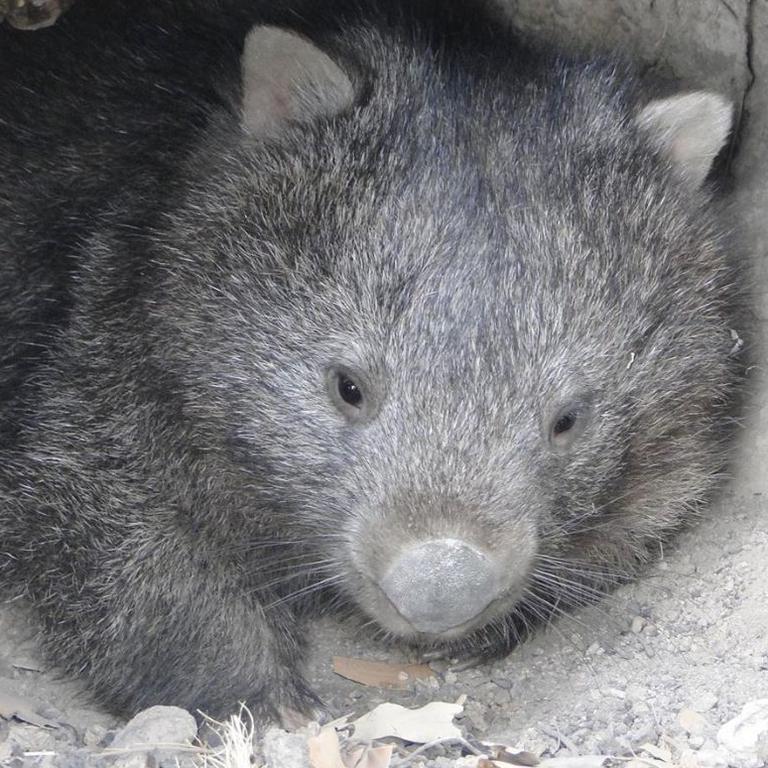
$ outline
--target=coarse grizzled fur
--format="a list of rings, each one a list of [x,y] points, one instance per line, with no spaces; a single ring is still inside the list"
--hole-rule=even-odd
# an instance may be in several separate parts
[[[116,712],[163,702],[225,714],[244,699],[265,718],[316,704],[301,675],[302,618],[311,610],[358,610],[388,634],[424,645],[487,652],[509,648],[527,623],[588,599],[635,572],[653,545],[707,499],[724,466],[729,406],[740,374],[733,350],[739,273],[702,179],[728,131],[722,103],[705,94],[705,159],[681,157],[674,140],[697,130],[677,106],[650,110],[636,78],[611,62],[574,61],[524,49],[483,11],[430,10],[427,3],[218,3],[80,0],[53,28],[31,33],[0,29],[0,583],[8,596],[24,595],[40,615],[50,657],[86,682]],[[243,41],[255,23],[297,31],[282,38],[267,28],[253,37],[255,87],[248,80]],[[493,594],[454,613],[443,579],[462,596],[483,583]],[[317,66],[291,69],[292,45]]]

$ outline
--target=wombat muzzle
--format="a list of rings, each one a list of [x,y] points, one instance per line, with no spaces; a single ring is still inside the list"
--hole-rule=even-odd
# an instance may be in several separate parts
[[[471,620],[484,610],[500,591],[500,579],[490,558],[471,545],[456,539],[447,538],[426,541],[407,549],[396,558],[380,582],[380,586],[399,613],[418,631],[434,634],[443,632],[461,625]]]

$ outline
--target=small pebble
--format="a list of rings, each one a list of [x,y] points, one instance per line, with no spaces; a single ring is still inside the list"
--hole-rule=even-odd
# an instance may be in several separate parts
[[[153,747],[157,744],[190,744],[197,734],[197,723],[190,713],[183,709],[177,707],[163,706],[153,706],[137,714],[128,723],[114,738],[111,747],[118,748],[128,748],[146,746]]]
[[[691,749],[687,748],[682,750],[676,763],[679,768],[699,768],[698,755]]]
[[[620,689],[614,688],[605,688],[600,691],[604,695],[615,699],[624,700],[626,697],[626,693]]]
[[[704,744],[706,740],[704,736],[700,734],[692,734],[688,740],[688,744],[694,749],[700,749]]]
[[[558,741],[535,728],[528,728],[519,735],[518,742],[525,750],[532,753],[540,758],[544,753],[554,754],[558,746]]]
[[[625,692],[626,698],[632,701],[641,702],[647,698],[648,694],[647,688],[641,685],[635,683],[631,683],[625,687]]]
[[[85,745],[90,747],[101,746],[107,734],[107,729],[102,726],[94,724],[86,728],[86,729],[83,735],[83,742]]]
[[[699,712],[686,708],[679,711],[677,720],[680,726],[688,733],[692,735],[699,735],[704,733],[710,726],[706,719]]]
[[[636,701],[632,706],[632,710],[635,714],[635,717],[644,717],[650,714],[651,708],[643,701]]]
[[[148,753],[137,753],[135,754],[121,754],[111,759],[111,768],[154,768],[156,762],[153,757],[151,762]]]
[[[513,687],[513,682],[510,678],[499,675],[495,675],[497,676],[492,676],[491,681],[497,686],[504,689],[508,690]]]
[[[698,712],[704,713],[713,709],[718,704],[718,697],[714,694],[710,692],[706,692],[695,695],[690,701],[690,708]]]
[[[697,759],[697,768],[728,768],[729,764],[729,760],[723,753],[718,750],[708,750],[700,749],[696,755]]]

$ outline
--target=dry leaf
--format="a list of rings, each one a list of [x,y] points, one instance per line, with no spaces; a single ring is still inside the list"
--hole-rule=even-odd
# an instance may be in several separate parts
[[[392,744],[375,747],[361,747],[356,749],[344,758],[344,762],[345,768],[389,768],[393,749]]]
[[[452,722],[453,718],[462,712],[463,708],[460,703],[432,702],[414,711],[393,703],[383,703],[353,722],[354,729],[354,740],[359,741],[368,741],[388,737],[396,737],[413,743],[425,743],[441,739],[454,738],[462,738],[461,732]]]
[[[36,711],[36,704],[31,700],[19,695],[3,691],[0,691],[0,716],[6,719],[10,719],[14,718],[39,727],[56,728],[58,724],[39,715]]]
[[[492,757],[494,761],[505,764],[530,767],[536,766],[540,763],[540,759],[534,754],[525,750],[513,750],[507,747],[495,745],[492,751]]]
[[[768,698],[752,700],[744,705],[740,714],[725,723],[719,730],[717,734],[718,743],[723,746],[732,754],[745,762],[749,761],[754,762],[761,757],[761,747],[768,738]]]
[[[332,727],[339,731],[345,730],[349,725],[349,720],[352,716],[353,713],[348,713],[333,720],[329,722],[325,723],[324,727]]]
[[[312,768],[345,768],[341,755],[338,736],[334,728],[325,726],[318,735],[311,737],[307,740],[309,755],[309,762]]]
[[[335,673],[345,678],[367,686],[396,689],[407,689],[414,680],[434,677],[434,673],[429,666],[421,664],[400,664],[345,657],[333,657],[333,668]]]
[[[12,666],[16,669],[24,671],[41,672],[44,670],[43,665],[37,662],[25,659],[18,659],[18,658],[12,661]]]
[[[645,751],[653,757],[665,763],[673,763],[672,754],[668,749],[654,745],[650,743],[645,743],[640,746],[639,751]]]

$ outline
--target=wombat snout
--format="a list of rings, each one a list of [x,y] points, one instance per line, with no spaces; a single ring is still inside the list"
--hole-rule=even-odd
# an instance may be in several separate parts
[[[419,632],[440,633],[470,621],[483,611],[498,594],[501,587],[494,561],[473,546],[458,539],[445,538],[429,540],[407,549],[396,558],[380,581],[380,586],[399,613]]]

